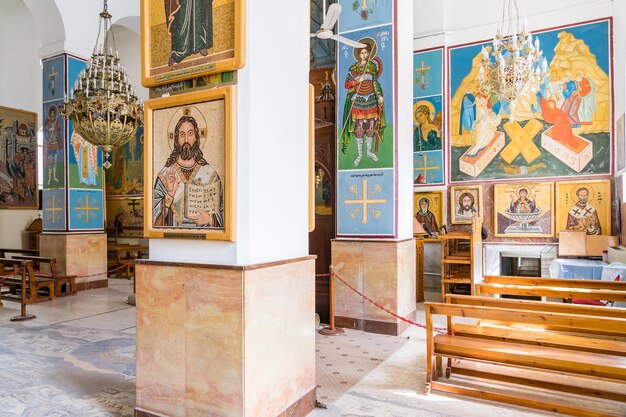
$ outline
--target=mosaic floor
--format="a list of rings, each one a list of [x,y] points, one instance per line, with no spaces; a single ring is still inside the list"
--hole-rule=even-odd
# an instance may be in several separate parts
[[[0,361],[3,365],[0,374],[0,408],[3,417],[24,416],[34,417],[49,416],[120,417],[132,416],[135,403],[135,340],[133,335],[122,335],[118,332],[60,325],[38,327],[11,324],[0,327]]]
[[[316,340],[316,368],[317,396],[319,403],[326,405],[332,403],[388,358],[393,353],[409,339],[368,333],[346,329],[344,334],[336,336],[323,336],[318,334]]]
[[[132,283],[125,280],[110,280],[110,287],[81,293],[75,297],[58,298],[54,303],[41,303],[29,306],[29,312],[38,315],[35,320],[19,323],[10,323],[9,318],[19,313],[19,304],[7,302],[0,309],[0,417],[132,417],[135,403],[135,309],[124,303],[132,290]],[[423,329],[411,328],[398,337],[378,335],[349,330],[342,336],[329,337],[318,335],[316,342],[318,401],[323,408],[314,409],[307,417],[483,417],[487,416],[510,417],[526,417],[547,415],[537,412],[503,407],[493,404],[435,395],[422,396],[425,378],[425,337]],[[418,321],[423,321],[423,311],[418,310]]]

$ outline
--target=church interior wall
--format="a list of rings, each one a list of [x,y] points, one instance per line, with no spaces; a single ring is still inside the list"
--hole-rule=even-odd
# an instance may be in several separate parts
[[[42,127],[41,103],[43,86],[41,64],[41,58],[54,55],[64,51],[84,57],[89,55],[95,41],[96,32],[95,21],[102,8],[102,2],[88,2],[66,1],[42,3],[34,0],[7,0],[3,5],[3,12],[0,16],[0,95],[0,105],[38,113],[38,126]],[[138,25],[139,3],[117,0],[109,0],[109,10],[114,15],[114,22],[119,22],[111,28],[115,33],[117,47],[136,87],[139,97],[147,99],[147,90],[140,85],[140,66]],[[9,210],[0,210],[0,247],[27,247],[28,235],[24,230],[40,214],[38,210]],[[19,42],[14,41],[19,33]],[[92,19],[85,18],[92,15]]]
[[[42,91],[41,68],[38,52],[40,47],[39,32],[35,21],[29,10],[21,0],[7,0],[2,2],[2,12],[0,18],[0,105],[29,111],[36,112],[39,125],[41,126],[41,101]],[[32,221],[37,218],[37,210],[23,209],[19,210],[0,210],[0,247],[21,247],[27,245],[27,235],[24,231]],[[19,34],[20,42],[14,41]]]
[[[398,161],[396,166],[398,171],[397,177],[398,185],[398,211],[397,218],[399,239],[412,238],[412,220],[409,214],[413,209],[413,199],[411,194],[404,194],[404,190],[411,190],[413,164],[412,157],[412,142],[399,141],[397,155]],[[411,51],[412,45],[411,39],[407,36],[398,36],[398,50],[397,57],[398,85],[396,89],[398,98],[397,113],[397,120],[412,120],[412,92],[411,85],[403,81],[411,79],[412,67],[412,55]],[[413,25],[413,19],[415,3],[413,4],[404,4],[397,18],[397,34],[409,34]],[[405,123],[398,123],[398,138],[412,137],[412,126]]]
[[[441,2],[437,1],[417,0],[415,13],[413,46],[415,51],[442,46],[448,47],[465,44],[492,38],[502,17],[502,3],[489,0],[479,0],[475,2],[467,2],[452,0]],[[546,2],[531,0],[519,4],[520,17],[527,19],[529,31],[535,31],[602,18],[613,17],[613,115],[613,124],[624,112],[624,91],[625,81],[624,72],[625,52],[623,23],[626,18],[626,5],[619,2],[588,0]],[[494,224],[493,188],[496,181],[472,181],[473,184],[483,184],[483,193],[484,225],[488,233],[487,242],[544,243],[556,242],[557,238],[506,238],[494,236]],[[564,178],[563,181],[577,181],[584,178],[593,179],[610,179],[612,184],[612,205],[611,234],[620,235],[620,206],[624,195],[621,174],[616,172],[614,176],[609,173],[601,176],[586,177],[578,176]],[[450,184],[450,164],[446,165],[444,176],[445,186],[415,185],[414,191],[446,190],[452,185],[461,184]],[[447,81],[444,84],[444,109],[449,95]],[[444,150],[450,139],[449,128],[446,128]],[[446,201],[446,217],[450,216],[450,203]],[[514,180],[526,181],[537,181],[531,178],[526,179],[520,176]],[[460,226],[451,226],[447,220],[448,230],[453,230]],[[448,66],[444,81],[450,75]],[[551,180],[554,184],[560,180]],[[445,53],[444,60],[448,59]]]
[[[57,2],[51,11],[44,11],[49,17],[53,11],[63,18],[61,23],[52,18],[48,25],[42,24],[43,14],[33,0],[7,0],[0,18],[4,41],[0,45],[3,61],[15,64],[0,66],[0,97],[3,105],[36,111],[41,126],[40,101],[42,87],[39,60],[41,55],[50,52],[50,45],[42,44],[41,38],[54,45],[63,44],[74,48],[73,52],[90,50],[93,42],[90,35],[93,21],[84,17],[90,13],[96,16],[101,5],[97,3],[77,6],[78,0]],[[414,32],[413,49],[421,49],[439,45],[454,45],[491,37],[501,16],[501,5],[487,0],[477,0],[479,2],[414,0]],[[626,37],[622,36],[626,30],[621,23],[626,19],[626,3],[606,0],[561,0],[550,2],[531,0],[520,5],[520,13],[527,18],[530,29],[541,29],[600,17],[613,16],[614,46],[614,120],[624,112],[624,78]],[[0,246],[20,246],[26,239],[21,233],[28,223],[37,216],[37,210],[1,210],[0,224],[5,232],[0,237]],[[125,63],[133,75],[134,84],[143,96],[139,82],[139,58],[124,47],[129,39],[135,42],[136,32],[122,27],[116,31],[118,47]],[[114,15],[114,21],[138,14],[138,2],[111,0],[108,8]],[[263,207],[250,207],[238,212],[242,229],[258,228],[253,235],[264,236],[276,234],[270,225],[246,225],[249,210],[267,210]],[[240,169],[244,175],[249,177],[254,164],[270,146],[263,149],[239,149],[252,166]],[[212,250],[216,244],[222,255],[237,258],[237,253],[248,252],[243,242],[240,249],[220,243],[208,243]],[[244,119],[249,111],[249,103],[239,104],[239,114]],[[20,33],[20,43],[6,42],[16,33]],[[253,131],[253,127],[240,125],[240,132]],[[267,53],[259,54],[259,59],[268,64]],[[259,240],[256,244],[262,253],[266,245]],[[240,75],[244,86],[247,78],[245,69]],[[261,117],[275,117],[274,110]],[[293,218],[294,213],[282,213],[288,219]],[[259,82],[253,87],[248,79],[252,90],[260,88]],[[268,142],[266,138],[258,140],[259,144]],[[293,253],[306,252],[302,247]],[[284,149],[283,141],[275,145]],[[263,136],[273,136],[266,132]],[[260,191],[264,187],[254,187]],[[257,136],[262,132],[253,132]]]
[[[290,0],[281,0],[269,8],[259,2],[248,2],[246,9],[246,48],[245,67],[237,71],[236,114],[237,159],[236,224],[236,242],[191,242],[179,241],[175,246],[166,240],[152,239],[150,243],[150,257],[154,260],[242,265],[276,261],[308,255],[308,188],[301,185],[308,183],[307,171],[301,168],[308,165],[308,137],[293,132],[302,132],[302,126],[308,126],[308,91],[309,41],[308,26],[300,23],[309,20],[309,7],[301,7],[299,14],[282,21],[280,31],[290,35],[281,39],[280,48],[270,47],[271,37],[257,35],[261,33],[267,34],[267,22],[275,20],[275,10],[280,9],[282,3],[289,4]],[[267,68],[275,68],[274,77],[267,77]],[[288,92],[287,104],[283,92]],[[267,120],[276,121],[268,125]],[[280,68],[290,68],[286,72]]]

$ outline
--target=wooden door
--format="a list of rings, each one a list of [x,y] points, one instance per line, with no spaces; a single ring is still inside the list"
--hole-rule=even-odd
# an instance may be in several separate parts
[[[335,187],[334,156],[331,156],[334,142],[334,125],[316,130],[316,159],[315,170],[316,174],[315,189],[316,201],[315,230],[309,234],[309,253],[317,256],[316,263],[316,274],[328,274],[331,258],[331,240],[335,238]],[[323,322],[327,323],[329,319],[329,278],[325,276],[316,278],[316,310]],[[329,159],[334,162],[329,166]]]
[[[316,201],[315,230],[309,234],[309,253],[317,256],[316,263],[316,274],[328,274],[331,258],[331,240],[335,238],[335,139],[336,135],[334,90],[330,78],[333,68],[313,69],[310,74],[310,82],[314,85],[316,98],[315,114],[316,118],[315,141],[315,191]],[[316,303],[316,311],[320,316],[322,322],[329,323],[329,277],[316,277],[315,291]]]

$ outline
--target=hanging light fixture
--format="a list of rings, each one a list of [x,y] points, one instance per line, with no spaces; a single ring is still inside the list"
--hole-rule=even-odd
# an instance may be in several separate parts
[[[527,85],[534,92],[538,91],[539,86],[547,74],[548,66],[546,59],[542,55],[539,39],[535,38],[533,43],[533,37],[526,27],[526,21],[520,23],[519,11],[516,0],[503,0],[503,7],[502,20],[499,25],[491,47],[481,47],[482,61],[479,71],[479,87],[484,93],[497,95],[501,99],[508,101],[514,100]]]
[[[137,130],[143,123],[143,112],[142,101],[137,98],[135,89],[131,86],[129,78],[124,67],[120,62],[113,33],[111,31],[111,46],[108,39],[112,16],[108,12],[107,0],[104,0],[104,7],[100,15],[98,34],[91,58],[84,69],[79,74],[69,98],[65,96],[65,103],[61,112],[65,118],[72,121],[74,129],[87,141],[102,148],[104,155],[103,167],[107,169],[111,167],[111,153],[113,149],[126,143],[135,137]]]

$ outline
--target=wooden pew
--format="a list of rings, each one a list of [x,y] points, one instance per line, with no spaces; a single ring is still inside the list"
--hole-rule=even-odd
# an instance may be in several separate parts
[[[63,274],[59,272],[56,260],[54,257],[28,256],[23,256],[15,255],[12,259],[29,260],[33,261],[35,276],[39,278],[53,278],[55,285],[55,296],[77,295],[76,275],[67,274]],[[67,286],[67,290],[63,290],[65,285]]]
[[[36,277],[35,274],[32,261],[25,261],[14,259],[0,258],[0,264],[4,272],[1,274],[4,278],[2,285],[8,288],[9,292],[2,292],[2,295],[11,294],[16,294],[17,288],[26,296],[26,304],[44,301],[53,300],[56,298],[55,293],[55,287],[54,280],[49,277]],[[26,268],[26,288],[23,287],[21,277],[17,271],[22,266]],[[48,292],[47,296],[42,298],[39,294],[39,290],[47,288]],[[11,299],[10,296],[4,299]]]
[[[135,260],[141,258],[142,254],[148,250],[146,246],[130,244],[110,244],[107,248],[107,261],[108,269],[119,268],[117,267],[125,266],[121,270],[127,279],[131,279],[131,276],[134,275],[134,270]],[[119,272],[116,272],[116,276],[119,276]]]
[[[484,283],[474,285],[476,295],[505,295],[534,296],[571,299],[575,298],[589,300],[604,300],[622,302],[626,302],[626,281],[577,280],[571,279],[492,276],[486,276]]]
[[[33,249],[16,249],[4,248],[0,248],[0,258],[8,258],[7,254],[18,254],[32,256],[38,256],[39,254],[39,250]]]
[[[551,327],[542,324],[539,329],[528,326],[524,328],[515,328],[512,323],[496,322],[492,320],[482,320],[477,324],[457,324],[452,327],[455,334],[472,335],[477,337],[500,340],[506,340],[511,338],[533,344],[548,346],[559,346],[566,347],[573,343],[578,346],[581,350],[597,352],[612,353],[622,356],[626,356],[626,327],[614,333],[604,328],[600,334],[609,342],[602,341],[599,335],[590,330],[586,331],[581,330],[573,335],[567,328]],[[459,305],[494,307],[517,310],[540,311],[545,312],[616,318],[626,320],[626,308],[609,308],[605,307],[534,301],[496,298],[491,297],[469,296],[446,294],[446,302]],[[544,332],[547,328],[552,332]],[[591,333],[591,338],[587,337]]]
[[[489,275],[484,277],[484,284],[518,285],[532,286],[557,287],[596,289],[626,291],[626,281],[619,281],[576,279],[552,278],[531,277],[513,276],[491,276]]]
[[[547,307],[556,309],[563,308],[562,312],[534,310],[539,306],[522,301],[516,308],[507,301],[478,298],[475,302],[489,305],[457,304],[465,299],[449,297],[450,303],[425,303],[427,331],[427,393],[434,390],[579,416],[624,416],[623,411],[612,411],[626,403],[623,387],[626,382],[626,361],[625,338],[620,336],[606,337],[602,333],[626,336],[626,318],[599,316],[598,307],[584,306],[582,312],[594,307],[597,315],[577,314],[581,306],[564,305]],[[593,397],[598,409],[592,409],[575,405],[561,394],[552,397],[538,396],[528,390],[532,387]],[[447,334],[434,334],[433,315],[445,315],[448,321]],[[490,327],[482,323],[491,320],[510,323],[516,327],[492,332]],[[549,328],[559,329],[559,335],[567,338],[567,343],[559,341]],[[500,388],[516,384],[522,387],[508,393]],[[443,359],[447,359],[446,380],[441,380]],[[533,333],[524,329],[545,325],[543,331]],[[605,401],[613,401],[611,409],[600,404]],[[467,319],[473,319],[481,324],[469,324]],[[467,384],[468,379],[476,382]],[[503,381],[506,385],[498,386]]]

